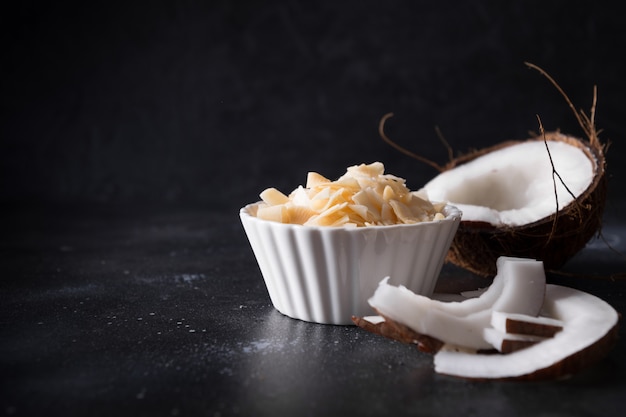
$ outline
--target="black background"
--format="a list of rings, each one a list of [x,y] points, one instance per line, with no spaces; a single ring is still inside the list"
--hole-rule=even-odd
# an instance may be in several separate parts
[[[557,129],[578,136],[584,135],[563,98],[543,76],[523,63],[528,61],[548,71],[568,94],[577,109],[590,113],[594,86],[598,87],[597,122],[603,141],[613,143],[609,153],[609,171],[615,187],[623,180],[620,167],[624,165],[623,116],[626,32],[610,1],[499,2],[349,1],[337,2],[255,1],[93,2],[75,4],[23,2],[2,12],[3,47],[0,170],[1,200],[7,202],[134,202],[199,204],[235,208],[253,200],[268,185],[289,191],[304,181],[307,170],[315,170],[334,179],[349,165],[377,160],[386,163],[387,171],[405,177],[414,189],[435,175],[436,171],[394,150],[380,140],[377,123],[385,113],[394,112],[386,131],[397,143],[442,164],[448,157],[436,133],[437,127],[457,153],[512,138],[521,139],[538,130],[538,115],[547,131]]]
[[[580,415],[622,416],[626,384],[626,338],[622,329],[616,347],[603,362],[570,380],[534,384],[476,383],[435,374],[430,356],[351,326],[324,326],[291,319],[274,310],[236,213],[269,185],[288,192],[305,181],[308,170],[336,179],[349,165],[379,161],[416,190],[438,171],[391,148],[378,135],[379,120],[393,111],[385,130],[397,143],[439,163],[448,161],[437,128],[457,153],[511,139],[522,139],[539,130],[538,116],[546,129],[584,136],[571,108],[552,84],[524,62],[540,66],[556,79],[578,109],[590,114],[595,85],[598,89],[596,122],[607,149],[609,191],[603,233],[548,280],[596,294],[625,314],[625,234],[623,185],[626,180],[625,64],[626,34],[623,18],[608,1],[192,1],[94,1],[80,3],[27,1],[1,6],[0,123],[0,414],[16,416],[205,415],[430,415],[479,416]],[[449,291],[489,285],[483,280],[445,264],[439,282]]]

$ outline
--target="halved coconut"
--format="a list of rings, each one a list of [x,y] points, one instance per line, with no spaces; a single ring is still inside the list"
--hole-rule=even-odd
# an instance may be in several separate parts
[[[523,141],[510,141],[465,155],[450,162],[440,174],[426,184],[421,190],[429,200],[448,202],[458,207],[464,214],[448,255],[448,261],[482,276],[494,276],[497,257],[504,256],[531,258],[543,261],[546,269],[557,269],[586,245],[590,238],[600,230],[606,195],[605,156],[599,141],[589,142],[557,132],[551,132]]]
[[[458,206],[463,212],[462,220],[446,260],[481,276],[492,276],[496,273],[495,262],[499,256],[523,257],[542,260],[547,270],[557,269],[584,247],[594,234],[599,233],[606,200],[605,147],[599,139],[595,124],[596,89],[594,88],[593,104],[589,115],[577,110],[569,98],[552,77],[536,65],[526,62],[527,67],[537,70],[553,84],[568,104],[588,140],[582,139],[555,131],[546,133],[539,119],[541,135],[522,141],[509,141],[454,158],[449,147],[450,162],[442,166],[403,148],[389,139],[384,132],[385,121],[394,114],[388,113],[380,121],[379,132],[383,140],[402,152],[439,170],[440,174],[425,185],[422,191],[428,199],[445,201]]]

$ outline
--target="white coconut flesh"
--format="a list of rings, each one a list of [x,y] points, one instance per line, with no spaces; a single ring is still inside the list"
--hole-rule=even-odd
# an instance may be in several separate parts
[[[498,311],[493,311],[491,318],[491,322],[492,328],[485,328],[483,331],[483,336],[485,340],[492,344],[497,351],[504,353],[509,353],[543,341],[561,331],[564,325],[562,321],[547,317],[536,317],[518,314],[511,314]]]
[[[502,353],[509,353],[538,343],[547,339],[548,338],[539,336],[520,334],[509,334],[501,332],[493,328],[486,328],[483,332],[483,337],[497,350]]]
[[[504,334],[518,334],[535,336],[540,337],[552,337],[558,332],[562,330],[564,324],[563,321],[547,317],[531,317],[524,315],[507,313],[500,311],[494,311],[491,320],[491,325],[495,330]]]
[[[616,310],[600,298],[572,288],[546,284],[541,261],[521,258],[501,257],[497,261],[497,273],[491,286],[479,292],[476,298],[453,302],[436,300],[416,294],[404,287],[390,285],[388,276],[382,282],[368,302],[380,315],[363,318],[373,325],[379,325],[387,320],[401,324],[418,333],[438,340],[444,344],[434,356],[435,372],[472,379],[543,379],[567,376],[585,366],[585,362],[598,360],[607,353],[616,334],[619,316]],[[501,354],[485,353],[496,348]]]
[[[492,311],[537,316],[542,308],[545,289],[545,275],[542,262],[537,260],[509,257],[500,257],[497,262],[498,271],[490,287],[478,297],[458,302],[448,302],[435,300],[415,293],[402,286],[394,286],[388,283],[389,277],[384,279],[368,302],[380,315],[402,324],[418,333],[427,335],[447,343],[473,349],[489,349],[493,347],[490,341],[484,338],[483,330],[491,325]]]
[[[547,141],[531,140],[492,151],[469,162],[443,172],[426,184],[421,190],[430,201],[444,201],[456,206],[462,211],[464,221],[480,221],[489,223],[495,226],[520,226],[538,221],[556,212],[557,204],[559,209],[565,207],[589,188],[593,181],[595,164],[580,148],[561,141]],[[565,184],[553,175],[553,166],[556,171]],[[555,180],[558,199],[555,198]],[[549,154],[546,148],[548,144]]]
[[[580,355],[606,336],[617,325],[619,318],[618,314],[608,303],[593,295],[571,288],[555,285],[547,285],[542,315],[561,321],[564,327],[553,336],[531,346],[508,354],[480,354],[463,350],[451,345],[444,345],[434,356],[435,371],[439,373],[473,379],[506,379],[523,377],[553,368],[565,361]],[[559,373],[555,370],[555,376]]]

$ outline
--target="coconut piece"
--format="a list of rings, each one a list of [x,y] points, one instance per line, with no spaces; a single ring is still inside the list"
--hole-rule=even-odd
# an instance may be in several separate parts
[[[494,328],[485,328],[483,331],[483,336],[486,341],[492,345],[495,349],[501,353],[509,353],[529,347],[546,339],[545,337],[521,334],[509,334],[498,330]]]
[[[490,308],[465,315],[459,313],[467,310],[457,307],[465,302],[450,303],[434,300],[430,303],[403,287],[393,287],[387,283],[388,277],[381,282],[370,302],[380,315],[364,319],[353,317],[353,322],[366,330],[406,343],[412,343],[425,352],[434,352],[435,372],[474,380],[535,380],[558,379],[569,376],[596,363],[608,354],[617,341],[620,316],[615,309],[602,299],[582,291],[557,285],[546,285],[544,273],[536,274],[536,266],[542,262],[525,259],[502,257],[498,259],[498,272],[492,286],[501,281],[502,288]],[[512,311],[533,305],[533,312],[527,313]],[[488,287],[480,295],[494,293],[492,287]],[[518,280],[527,282],[527,286],[516,287]],[[482,342],[475,336],[479,330],[482,337]],[[485,317],[490,317],[489,323],[485,322]],[[534,269],[536,275],[529,273]]]
[[[564,323],[560,320],[547,317],[538,317],[494,311],[492,314],[491,324],[493,328],[503,333],[525,335],[543,337],[552,337],[558,332],[562,330]]]
[[[429,336],[415,332],[406,326],[391,320],[387,320],[381,316],[373,316],[359,317],[353,316],[352,319],[356,325],[372,333],[377,334],[396,341],[409,344],[414,344],[420,351],[428,353],[435,353],[443,346],[443,342],[439,340]]]
[[[618,336],[619,314],[608,303],[593,295],[571,288],[550,284],[546,288],[543,312],[546,316],[563,321],[563,329],[552,337],[526,348],[507,354],[484,354],[467,352],[450,345],[444,345],[434,356],[435,372],[471,379],[535,380],[556,379],[571,375],[595,363],[606,356],[615,343]]]
[[[578,290],[549,284],[546,288],[544,307],[541,313],[549,316],[538,317],[510,315],[522,319],[527,322],[561,323],[564,330],[555,334],[553,338],[514,334],[509,334],[495,328],[485,328],[484,337],[502,353],[479,353],[474,350],[466,349],[444,344],[436,339],[416,332],[388,318],[373,316],[365,318],[352,317],[353,323],[366,330],[403,343],[415,344],[423,352],[436,353],[436,372],[465,378],[482,380],[497,379],[524,380],[536,380],[559,379],[573,374],[591,366],[605,357],[613,347],[617,339],[620,316],[609,304],[594,296]],[[509,316],[498,312],[493,312],[497,316]],[[500,319],[492,321],[499,327]]]
[[[598,141],[589,142],[557,132],[549,132],[539,137],[521,141],[510,141],[465,155],[450,162],[441,173],[426,184],[421,192],[434,201],[445,201],[457,206],[463,213],[462,221],[452,243],[447,260],[481,276],[494,276],[496,259],[503,255],[543,260],[546,269],[557,269],[587,244],[590,238],[599,231],[606,197],[605,159],[602,147]]]
[[[289,201],[289,197],[285,195],[277,189],[272,187],[273,188],[268,188],[264,190],[264,191],[260,193],[260,198],[266,203],[271,206],[283,204]]]
[[[540,300],[543,296],[542,290],[534,285],[545,285],[545,275],[542,262],[531,259],[508,257],[502,256],[496,262],[498,273],[494,278],[490,286],[475,292],[471,292],[472,298],[463,297],[453,301],[443,302],[444,300],[431,298],[409,292],[426,309],[437,309],[452,315],[462,317],[498,306],[496,300],[501,299],[500,304],[515,303],[514,310],[522,311],[528,309],[535,311],[541,307],[541,301],[532,303],[533,295],[529,293],[526,297],[523,288],[530,289],[536,289],[538,295],[535,299]],[[523,303],[527,305],[530,301],[533,305],[529,308],[518,304]],[[379,288],[379,296],[387,289]],[[380,284],[387,283],[388,279]],[[470,294],[470,292],[466,292],[462,294]],[[376,298],[372,302],[377,303]]]
[[[552,337],[557,333],[563,329],[563,321],[548,317],[538,317],[519,314],[514,314],[497,311],[493,311],[491,321],[492,328],[483,329],[483,336],[487,342],[491,343],[500,353],[508,353],[528,347]]]
[[[405,326],[418,333],[430,336],[446,343],[473,349],[489,349],[493,346],[483,338],[483,329],[490,327],[492,310],[537,316],[542,307],[545,288],[545,275],[540,261],[507,257],[502,257],[497,261],[498,272],[491,286],[480,297],[459,302],[442,302],[413,292],[402,286],[388,285],[389,277],[382,280],[374,294],[367,302],[382,316]]]

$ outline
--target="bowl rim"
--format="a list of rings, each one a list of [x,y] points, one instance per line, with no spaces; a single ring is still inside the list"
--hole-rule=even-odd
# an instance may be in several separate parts
[[[357,233],[368,230],[390,230],[396,228],[427,227],[443,223],[455,222],[456,221],[460,222],[462,217],[462,211],[457,207],[451,204],[446,203],[443,210],[446,217],[442,219],[412,223],[410,224],[402,223],[387,225],[376,225],[361,227],[320,226],[318,225],[306,225],[287,223],[283,223],[275,221],[258,218],[250,213],[250,209],[263,203],[261,200],[256,202],[247,204],[238,211],[241,218],[260,223],[267,224],[277,227],[288,227],[298,229],[333,231],[340,231],[352,233]]]

